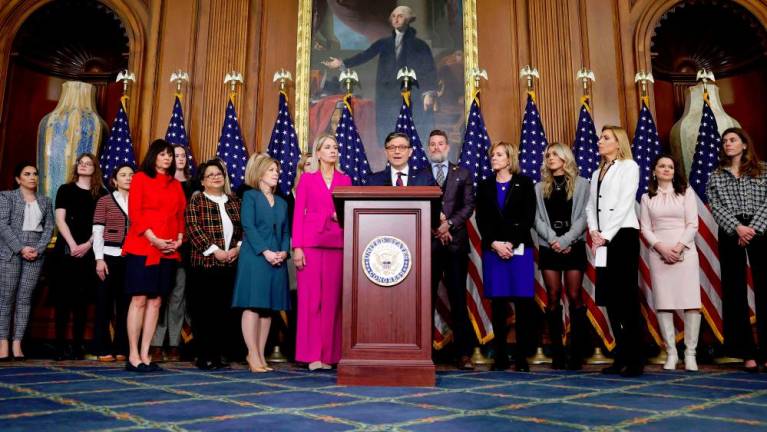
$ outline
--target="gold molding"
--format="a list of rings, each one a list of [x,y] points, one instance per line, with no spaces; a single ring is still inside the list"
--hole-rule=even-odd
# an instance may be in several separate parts
[[[312,14],[312,0],[299,0],[297,40],[295,95],[295,125],[300,147],[302,152],[306,152],[308,147],[307,140],[309,128],[308,120],[309,104],[309,85],[311,42]]]
[[[465,110],[464,119],[468,114],[473,100],[474,86],[474,82],[471,75],[472,69],[479,67],[478,56],[476,0],[463,0],[463,12],[464,66],[465,92],[464,96],[465,106]]]
[[[309,83],[311,43],[312,0],[299,0],[297,35],[295,98],[295,125],[301,151],[307,151],[307,140],[309,129],[308,119],[309,105]],[[465,93],[465,114],[470,108],[474,90],[470,72],[472,68],[478,67],[478,58],[476,0],[462,0],[463,16],[463,42]]]

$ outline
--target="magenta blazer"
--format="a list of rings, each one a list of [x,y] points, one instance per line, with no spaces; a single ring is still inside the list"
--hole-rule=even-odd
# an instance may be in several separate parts
[[[296,192],[292,231],[292,244],[293,248],[315,247],[320,248],[343,248],[343,231],[339,224],[332,219],[335,211],[332,195],[332,191],[338,186],[352,186],[352,181],[350,177],[337,171],[335,172],[330,189],[328,189],[319,170],[313,173],[304,173],[300,178]]]

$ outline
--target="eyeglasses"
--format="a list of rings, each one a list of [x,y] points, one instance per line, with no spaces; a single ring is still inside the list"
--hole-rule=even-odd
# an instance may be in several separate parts
[[[394,152],[397,151],[405,151],[411,148],[409,147],[411,146],[401,145],[390,145],[392,146],[387,146],[384,148],[388,151]]]
[[[95,165],[90,161],[82,160],[81,160],[77,162],[77,165],[87,167],[91,167]]]
[[[212,174],[205,175],[205,179],[223,178],[223,173],[219,172],[215,172],[217,173],[210,173]]]

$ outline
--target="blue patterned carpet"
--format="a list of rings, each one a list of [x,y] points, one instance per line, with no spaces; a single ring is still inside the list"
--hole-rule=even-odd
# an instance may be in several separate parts
[[[630,430],[653,431],[686,430],[705,431],[767,431],[767,374],[750,375],[728,369],[712,369],[696,374],[681,372],[665,373],[651,367],[642,378],[628,379],[604,377],[594,370],[580,373],[556,372],[541,368],[532,373],[439,371],[437,388],[385,388],[336,386],[334,372],[309,372],[289,365],[269,374],[251,374],[242,367],[208,374],[181,363],[166,365],[165,372],[141,375],[127,372],[116,366],[103,366],[92,363],[55,364],[48,362],[28,362],[20,366],[0,367],[0,431],[51,431],[98,430],[141,431],[222,431],[245,430],[290,431],[385,430],[408,431],[494,431]]]

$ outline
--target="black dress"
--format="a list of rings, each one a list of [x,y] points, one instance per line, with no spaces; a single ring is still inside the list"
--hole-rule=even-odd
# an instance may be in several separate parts
[[[550,196],[544,199],[546,211],[549,218],[551,227],[557,236],[561,236],[569,231],[571,224],[571,217],[573,201],[567,195],[567,189],[564,176],[554,176],[554,186]],[[540,245],[539,254],[539,269],[544,270],[552,270],[561,271],[574,270],[585,271],[587,260],[584,241],[574,241],[570,246],[571,252],[567,254],[558,253],[545,245]]]

